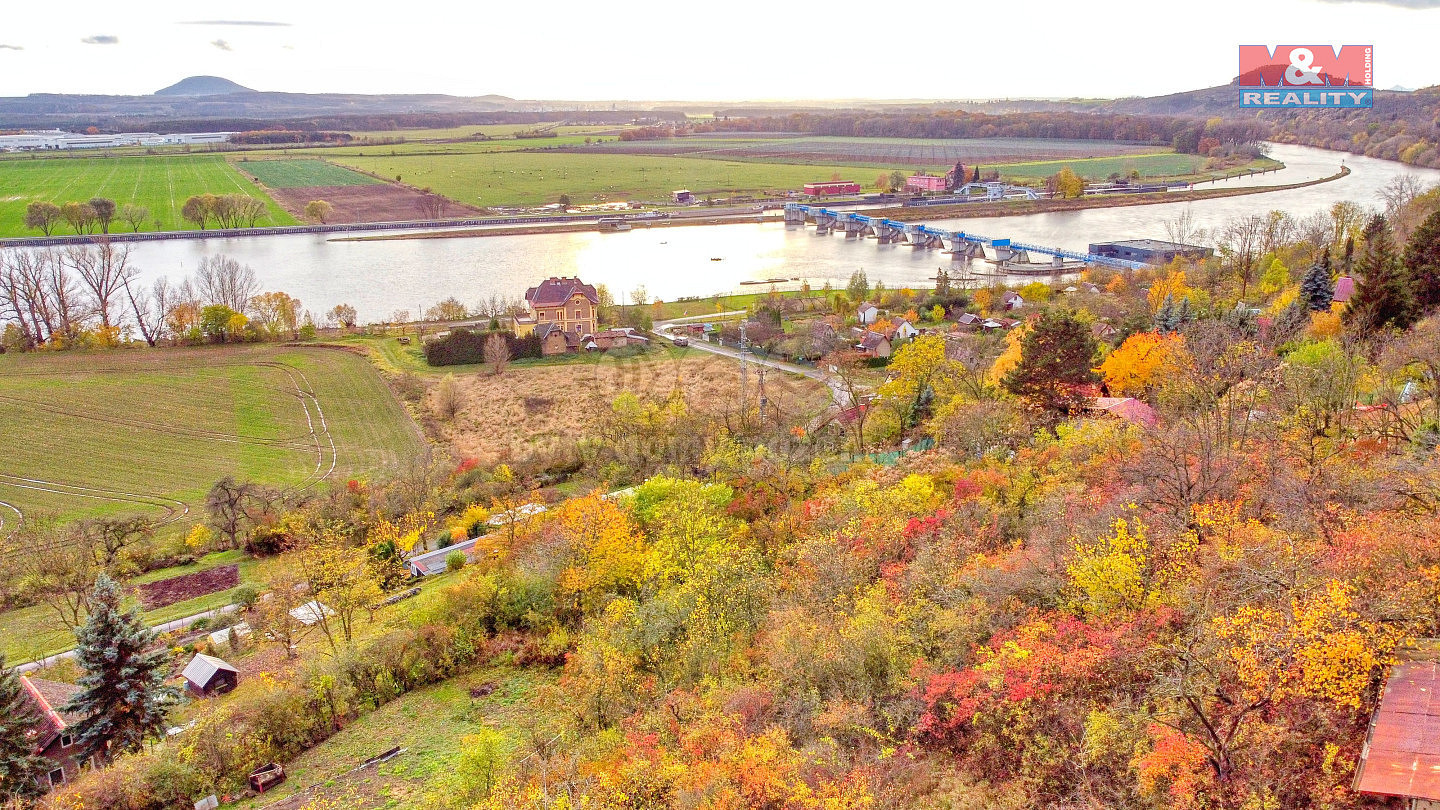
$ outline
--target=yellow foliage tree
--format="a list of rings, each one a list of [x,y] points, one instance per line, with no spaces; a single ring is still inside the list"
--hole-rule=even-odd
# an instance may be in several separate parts
[[[630,595],[636,593],[646,570],[648,555],[646,543],[626,513],[610,500],[593,494],[568,501],[553,512],[548,523],[570,547],[572,562],[560,575],[559,585],[562,596],[569,598],[576,609],[588,613],[598,610],[614,594]]]
[[[1147,296],[1152,312],[1158,310],[1163,304],[1167,296],[1174,302],[1178,303],[1181,298],[1191,298],[1193,291],[1186,283],[1185,271],[1173,270],[1153,284]]]
[[[1146,332],[1132,335],[1103,361],[1099,369],[1111,394],[1117,396],[1144,396],[1162,379],[1181,370],[1187,364],[1188,356],[1185,350],[1183,335]]]
[[[1056,174],[1054,179],[1055,189],[1058,196],[1068,199],[1081,197],[1084,192],[1084,180],[1067,166],[1063,168]]]
[[[1028,331],[1026,327],[1022,326],[1011,329],[1006,335],[1006,346],[1004,350],[995,361],[990,370],[989,375],[991,381],[997,384],[1007,373],[1018,365],[1021,359],[1024,334]]]

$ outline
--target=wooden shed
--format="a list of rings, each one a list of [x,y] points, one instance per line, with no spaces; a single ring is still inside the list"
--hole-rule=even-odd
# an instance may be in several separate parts
[[[187,689],[193,694],[200,696],[208,696],[225,693],[234,689],[238,684],[239,671],[226,662],[213,656],[197,653],[187,665],[182,674],[186,682]]]

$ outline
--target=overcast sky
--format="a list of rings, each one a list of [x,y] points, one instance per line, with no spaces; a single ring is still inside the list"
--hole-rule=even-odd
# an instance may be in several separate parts
[[[371,12],[364,5],[265,0],[226,3],[74,0],[61,4],[10,1],[0,21],[0,96],[20,96],[37,92],[147,94],[190,75],[218,75],[259,90],[306,92],[499,94],[522,99],[771,100],[818,98],[967,98],[1155,95],[1226,83],[1236,75],[1238,44],[1374,44],[1377,87],[1440,85],[1435,39],[1440,29],[1440,0],[1212,0],[1208,2],[1031,0],[971,4],[949,0],[694,3],[672,0],[545,0],[541,2],[377,3]]]

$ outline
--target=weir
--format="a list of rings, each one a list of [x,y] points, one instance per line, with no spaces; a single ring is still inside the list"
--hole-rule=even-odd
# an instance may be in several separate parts
[[[944,229],[922,224],[901,222],[852,212],[844,213],[806,204],[791,202],[784,206],[785,223],[802,225],[814,221],[818,233],[827,234],[835,230],[843,231],[847,237],[874,236],[879,244],[907,243],[917,248],[944,250],[957,259],[986,258],[985,248],[990,248],[997,262],[1030,263],[1031,254],[1049,257],[1053,267],[1062,269],[1066,260],[1133,271],[1147,267],[1146,263],[1038,245]]]

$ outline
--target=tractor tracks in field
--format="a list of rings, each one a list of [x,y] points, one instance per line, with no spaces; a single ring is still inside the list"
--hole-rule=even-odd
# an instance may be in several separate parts
[[[263,387],[295,398],[306,421],[306,432],[286,437],[267,437],[224,432],[80,411],[11,395],[0,395],[0,404],[8,403],[69,419],[82,419],[132,430],[159,432],[190,439],[303,451],[314,454],[314,462],[302,480],[283,489],[288,493],[309,491],[331,477],[338,467],[338,450],[319,396],[303,369],[278,361],[210,364],[206,367],[263,367],[285,375],[290,386],[267,385]],[[125,503],[160,509],[163,514],[156,524],[162,526],[182,519],[191,513],[189,503],[160,494],[129,492],[123,490],[70,484],[0,472],[0,492],[8,488],[53,494],[67,497]],[[12,536],[24,521],[24,511],[7,501],[0,500],[0,537]],[[71,372],[75,374],[132,373],[136,368],[92,368]]]

